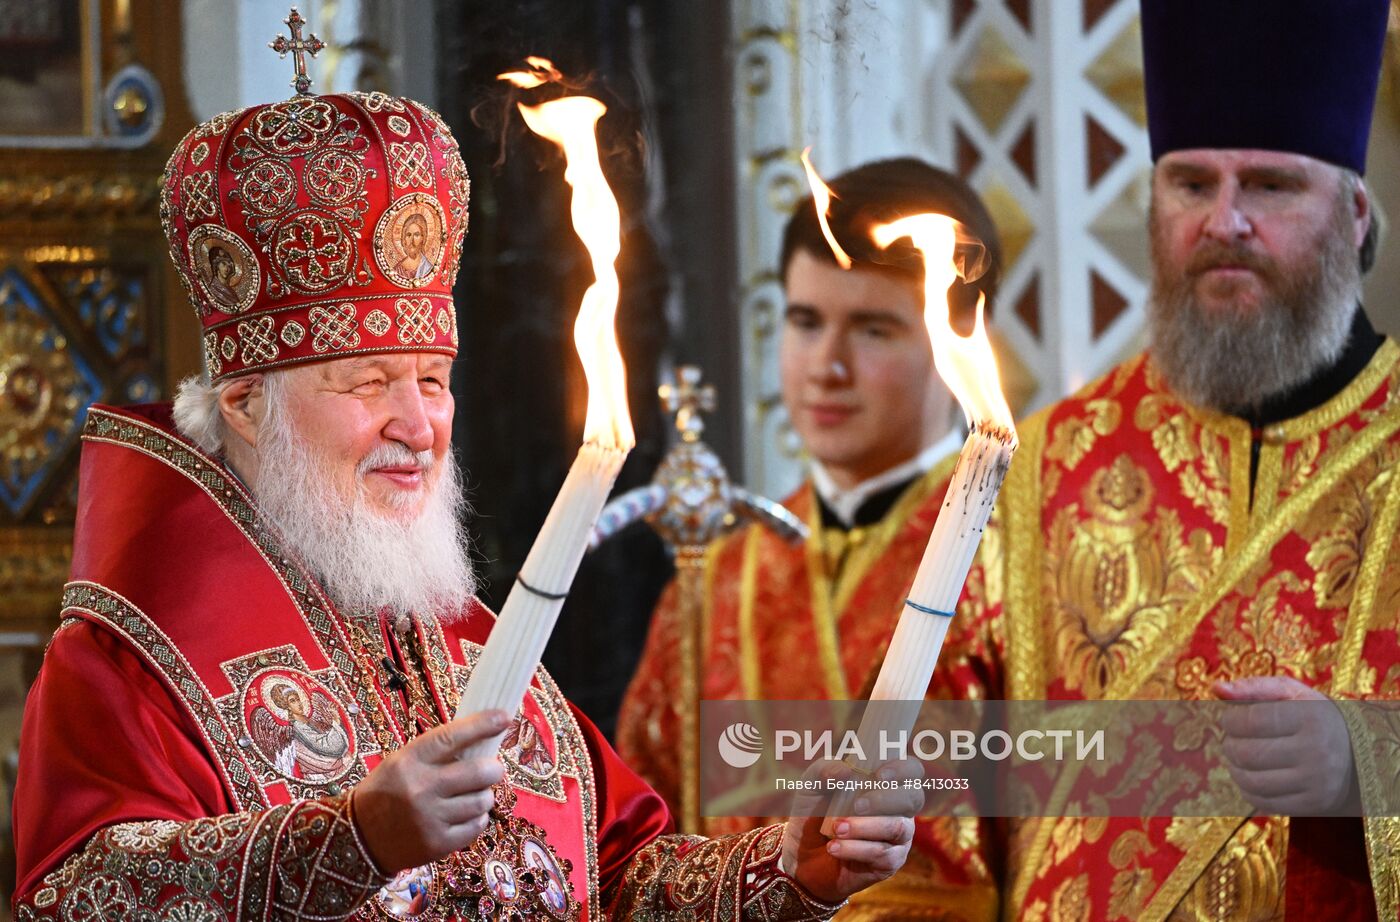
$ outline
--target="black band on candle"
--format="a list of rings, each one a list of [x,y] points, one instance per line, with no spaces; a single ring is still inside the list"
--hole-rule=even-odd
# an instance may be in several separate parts
[[[521,573],[517,573],[515,579],[525,590],[541,598],[552,601],[557,601],[565,599],[568,593],[566,592],[557,594],[546,592],[532,586],[525,581]]]
[[[905,604],[917,611],[927,614],[940,616],[950,618],[954,617],[954,612],[948,611],[944,611],[921,605],[906,597]]]

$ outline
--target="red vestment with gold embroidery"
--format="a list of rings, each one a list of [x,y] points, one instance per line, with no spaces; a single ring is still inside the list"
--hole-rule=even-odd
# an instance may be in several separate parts
[[[1208,699],[1215,681],[1273,675],[1290,676],[1337,699],[1400,697],[1400,348],[1387,339],[1359,377],[1323,406],[1262,431],[1257,473],[1251,476],[1251,429],[1247,422],[1187,405],[1166,389],[1148,361],[1140,356],[1020,426],[1021,442],[962,603],[999,619],[1005,642],[1005,696],[1029,700]],[[1309,918],[1324,899],[1328,918],[1396,918],[1400,887],[1400,819],[1357,819],[1071,817],[1024,820],[1011,824],[1006,896],[1009,912],[1026,919],[1250,919]],[[1363,800],[1380,785],[1376,755],[1358,742],[1355,753]]]
[[[700,694],[704,700],[851,700],[868,696],[941,506],[951,472],[951,457],[913,483],[879,523],[849,530],[823,529],[813,488],[807,483],[785,500],[786,507],[809,524],[810,537],[803,545],[793,544],[759,525],[750,525],[716,543],[706,559]],[[996,881],[984,854],[990,826],[976,821],[938,818],[916,823],[915,849],[897,876],[854,897],[838,919],[910,919],[914,918],[995,919],[997,910]],[[678,585],[667,589],[654,616],[644,655],[624,701],[618,724],[618,747],[623,756],[677,810],[681,799],[680,713],[675,678],[680,669]],[[988,664],[1000,644],[988,638],[989,622],[962,616],[955,618],[929,693],[931,697],[957,699],[981,692],[996,670]],[[745,817],[706,817],[704,831],[729,833],[754,829],[764,821]]]
[[[416,623],[401,634],[374,620],[343,617],[260,517],[252,496],[226,469],[170,430],[167,407],[120,410],[93,407],[85,432],[73,577],[65,591],[62,618],[26,707],[14,816],[19,872],[15,909],[18,919],[365,919],[826,918],[834,908],[815,902],[777,868],[782,827],[709,841],[671,835],[665,803],[619,760],[593,726],[568,704],[543,669],[538,672],[501,754],[507,769],[489,829],[465,852],[390,877],[374,865],[355,828],[348,791],[419,727],[448,719],[494,619],[478,604],[453,624]],[[408,690],[392,687],[377,661],[386,654],[403,664]]]

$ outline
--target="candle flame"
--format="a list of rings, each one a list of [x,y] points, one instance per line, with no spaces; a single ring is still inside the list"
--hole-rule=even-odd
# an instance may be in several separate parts
[[[509,82],[522,89],[529,89],[538,87],[547,83],[562,81],[562,74],[549,59],[537,56],[527,56],[526,61],[531,69],[527,71],[510,71],[499,74],[496,79]]]
[[[876,225],[871,232],[874,240],[882,249],[907,236],[922,255],[925,269],[925,321],[929,334],[937,370],[963,409],[970,427],[990,426],[1005,430],[1014,441],[1015,435],[1014,420],[1002,391],[996,360],[987,334],[984,314],[985,298],[979,295],[974,328],[970,336],[963,337],[952,328],[947,292],[960,273],[955,257],[959,240],[971,240],[957,221],[944,215],[925,213],[905,217],[891,223]]]
[[[589,253],[596,279],[583,296],[574,331],[575,344],[584,367],[588,388],[588,403],[583,440],[608,447],[630,449],[635,443],[627,399],[625,368],[613,329],[620,290],[615,265],[620,249],[620,215],[618,205],[602,172],[596,138],[596,123],[607,110],[605,104],[589,96],[567,96],[535,106],[518,105],[525,122],[533,132],[562,147],[566,160],[565,179],[573,191],[571,210],[574,227]]]
[[[828,219],[832,197],[831,191],[816,171],[809,158],[811,147],[809,146],[802,153],[800,158],[805,170],[808,182],[811,188],[815,207],[821,230],[839,265],[844,269],[850,269],[853,261],[836,240],[829,226]]]

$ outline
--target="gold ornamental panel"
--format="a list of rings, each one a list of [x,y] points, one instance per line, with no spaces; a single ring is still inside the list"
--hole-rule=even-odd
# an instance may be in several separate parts
[[[1032,74],[1028,66],[995,27],[988,26],[980,35],[961,66],[953,82],[990,136],[999,132],[1006,118],[1032,81]]]
[[[0,53],[8,62],[0,86],[7,110],[0,118],[0,630],[7,643],[42,643],[52,629],[71,556],[71,530],[76,509],[78,434],[90,403],[142,403],[169,396],[174,381],[197,365],[197,334],[184,296],[169,266],[157,213],[158,180],[169,152],[191,122],[182,98],[179,0],[133,4],[124,0],[38,0],[20,5],[25,15],[0,16]]]
[[[1145,90],[1143,80],[1143,60],[1141,44],[1141,29],[1139,21],[1135,16],[1086,69],[1083,76],[1139,126],[1145,128],[1147,121]]]
[[[52,630],[71,563],[81,425],[91,402],[140,403],[169,396],[174,381],[197,366],[198,336],[185,296],[170,266],[157,213],[159,178],[170,151],[192,122],[183,100],[180,0],[0,0],[0,98],[5,101],[0,117],[0,760],[15,752],[24,696]],[[15,871],[8,817],[12,775],[0,771],[0,922],[8,920]]]
[[[1003,277],[1011,272],[1017,261],[1034,236],[1036,228],[1032,219],[1010,188],[1000,178],[994,178],[981,191],[982,198],[995,223],[1001,237],[1002,247]]]

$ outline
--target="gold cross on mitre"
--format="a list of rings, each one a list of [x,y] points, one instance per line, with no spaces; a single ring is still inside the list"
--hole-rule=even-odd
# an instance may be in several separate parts
[[[297,8],[292,6],[288,17],[284,22],[288,27],[293,37],[289,40],[279,33],[273,41],[268,43],[268,47],[277,52],[283,60],[289,51],[294,57],[295,75],[291,85],[295,87],[298,95],[310,95],[311,80],[306,73],[305,55],[309,54],[314,58],[318,52],[325,48],[325,44],[312,32],[304,39],[301,33],[301,28],[307,21],[300,15]]]
[[[662,384],[657,391],[667,411],[676,413],[676,425],[684,442],[696,442],[703,430],[703,423],[700,412],[713,412],[715,405],[715,391],[712,385],[700,385],[702,373],[698,367],[685,365],[677,368],[675,384]]]

